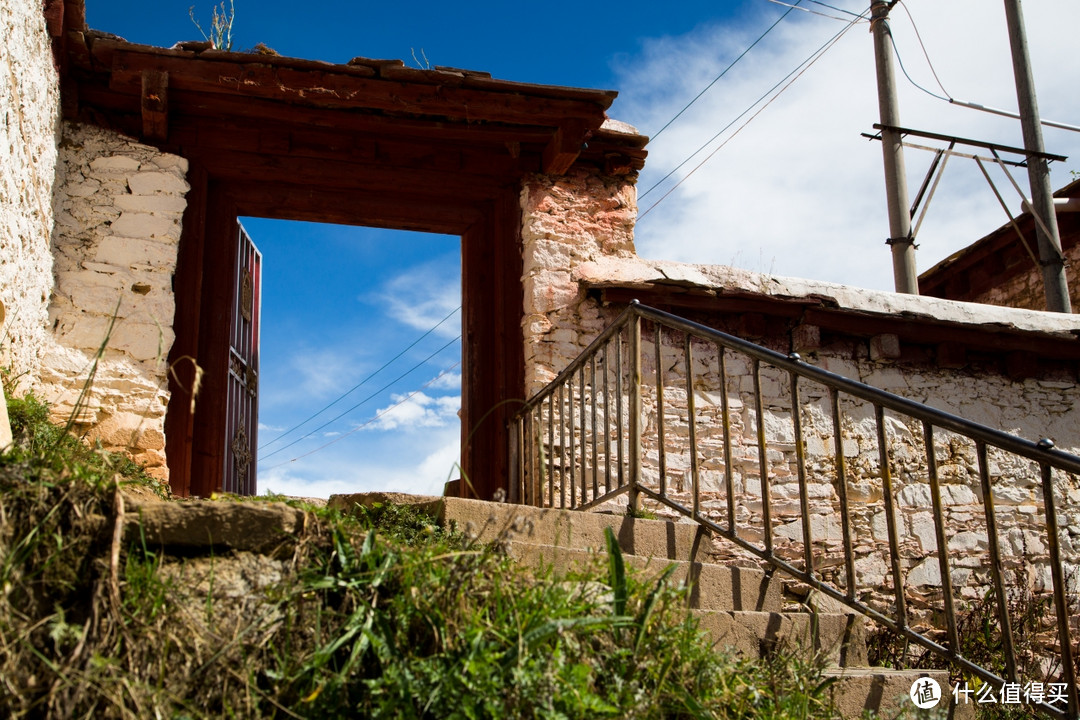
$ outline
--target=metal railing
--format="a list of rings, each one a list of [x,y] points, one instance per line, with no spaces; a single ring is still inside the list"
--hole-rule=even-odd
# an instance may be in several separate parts
[[[1032,704],[1054,717],[1080,719],[1066,580],[1059,535],[1055,478],[1076,483],[1080,458],[1054,449],[1052,441],[1031,442],[809,365],[796,354],[785,355],[635,301],[549,384],[523,406],[510,423],[511,501],[533,505],[588,510],[622,498],[637,508],[642,496],[688,517],[749,554],[868,617],[996,688],[1020,682],[992,481],[1010,467],[1042,497],[1046,560],[1050,570],[1064,700],[1034,697]],[[948,529],[936,446],[960,437],[973,444],[972,484],[977,473],[986,533],[986,552],[982,564],[997,599],[1005,677],[961,655]],[[911,626],[901,551],[905,537],[897,521],[894,467],[909,481],[929,486],[934,541],[940,578],[941,605],[932,609],[945,617],[944,643]],[[860,587],[853,544],[853,501],[884,511],[890,571],[878,587]],[[814,537],[810,491],[812,471],[819,484],[823,471],[833,485],[840,516],[842,571],[821,568],[823,539]],[[793,463],[797,485],[799,533],[789,531],[779,546],[773,482]],[[809,419],[831,436],[832,449],[817,447],[818,459],[831,455],[831,467],[808,468],[806,425]],[[876,452],[847,448],[853,416],[876,427]],[[880,498],[867,503],[864,486],[858,501],[849,499],[856,477],[880,482]],[[780,440],[768,437],[776,417],[791,413]],[[889,604],[864,599],[891,584]],[[675,459],[667,445],[687,446],[689,458]],[[696,405],[708,396],[713,414],[704,419]],[[897,435],[907,433],[909,451],[894,448]],[[710,393],[700,387],[706,375],[720,388]],[[817,403],[806,402],[800,394],[816,388]],[[643,383],[643,367],[648,365],[655,383]],[[705,474],[710,473],[713,492],[702,491]],[[913,461],[909,448],[920,445],[922,458]],[[857,472],[849,468],[848,456],[862,464]],[[669,442],[664,434],[678,433],[678,443]],[[753,394],[753,403],[741,403],[746,393]],[[680,377],[681,383],[666,383],[667,376]],[[733,427],[743,442],[733,445]],[[769,384],[768,409],[762,383]],[[651,405],[643,418],[643,398]],[[781,396],[790,404],[778,409]]]

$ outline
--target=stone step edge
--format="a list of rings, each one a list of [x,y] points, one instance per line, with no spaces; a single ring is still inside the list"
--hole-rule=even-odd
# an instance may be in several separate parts
[[[691,609],[690,613],[698,622],[699,628],[711,638],[717,648],[723,648],[745,657],[762,657],[779,650],[791,651],[806,659],[820,660],[833,667],[868,667],[867,627],[865,618],[856,613],[839,614],[788,611],[780,612],[709,610]]]
[[[332,495],[328,501],[329,506],[346,512],[356,504],[370,506],[375,503],[388,503],[413,506],[428,514],[445,526],[452,524],[467,535],[482,542],[498,542],[511,539],[550,545],[601,550],[605,547],[604,527],[611,527],[625,554],[672,559],[692,559],[708,562],[713,557],[707,532],[697,524],[557,508],[543,508],[469,499],[411,495],[401,493],[369,492],[344,495]]]
[[[676,565],[672,580],[680,583],[690,578],[693,583],[690,591],[689,602],[691,607],[715,610],[748,610],[770,612],[782,612],[783,603],[780,579],[759,569],[628,555],[624,555],[625,565],[647,574],[642,582],[654,582],[669,565]],[[607,552],[583,550],[517,541],[508,541],[503,544],[504,550],[517,561],[553,567],[556,573],[564,574],[576,570],[606,572]]]
[[[829,692],[835,707],[844,718],[853,720],[865,718],[867,711],[874,711],[874,717],[885,719],[904,717],[921,717],[910,698],[911,686],[922,678],[934,679],[940,689],[941,699],[936,709],[940,715],[931,714],[926,716],[948,718],[952,720],[975,720],[975,705],[953,705],[948,670],[899,670],[884,668],[826,668],[823,672],[824,678],[836,678]]]
[[[145,542],[148,547],[161,546],[194,550],[219,548],[265,553],[302,532],[306,526],[307,512],[280,502],[250,502],[226,500],[164,500],[124,495],[124,537],[126,541]]]

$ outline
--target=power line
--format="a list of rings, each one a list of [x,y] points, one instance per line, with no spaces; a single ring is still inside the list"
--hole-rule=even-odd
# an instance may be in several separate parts
[[[459,305],[435,325],[392,358],[347,391],[325,406],[304,420],[281,433],[271,440],[260,446],[260,450],[267,448],[306,424],[339,402],[373,378],[436,330],[463,307]]]
[[[320,451],[349,436],[377,420],[392,410],[400,406],[450,372],[461,365],[460,361],[447,368],[412,392],[397,402],[380,411],[370,419],[331,441],[306,453],[297,456],[289,460],[272,466],[265,470],[271,470],[291,463]]]
[[[904,64],[898,49],[895,37],[893,35],[891,27],[887,19],[883,19],[886,31],[892,40],[892,48],[898,64],[903,74],[912,85],[923,92],[937,99],[950,102],[950,98],[944,88],[941,88],[946,96],[942,96],[927,89],[915,81],[908,72]],[[931,63],[931,70],[940,87],[941,85]],[[926,56],[929,64],[929,57],[926,53],[925,45],[922,50]],[[915,36],[919,37],[917,27]],[[921,38],[918,39],[921,46],[922,44]],[[914,22],[912,22],[914,28]]]
[[[839,18],[833,15],[810,9],[801,7],[777,0],[767,0],[772,3],[794,9],[798,9],[803,12],[814,15],[840,21],[845,21],[844,18]],[[822,3],[817,3],[813,0],[807,0],[825,7],[842,12],[847,12]]]
[[[910,11],[907,7],[903,0],[899,0],[901,6],[904,10],[911,24],[928,66],[938,86],[947,98],[951,99],[951,95],[944,87],[931,60],[916,23]],[[894,52],[896,46],[895,37],[893,39]]]
[[[670,177],[678,170],[707,147],[787,81],[787,83],[741,126],[645,211],[639,214],[638,220],[642,219],[709,160],[785,91],[829,49],[861,19],[865,16],[860,16],[851,21],[835,35],[748,107],[733,120],[644,193],[640,197],[647,195]]]
[[[460,334],[426,358],[353,406],[323,424],[284,446],[259,458],[265,459],[281,452],[325,428],[361,406],[392,386],[424,365],[433,358],[462,338]]]
[[[916,88],[936,99],[960,106],[1014,119],[1020,119],[1020,115],[1014,112],[986,106],[977,103],[960,100],[953,97],[944,87],[929,56],[913,17],[903,0],[898,0],[908,16],[929,68],[937,84],[944,96],[932,92],[913,80],[905,68],[890,26],[886,20],[886,27],[889,33],[893,38],[893,49],[899,65],[907,80]],[[1040,118],[1038,122],[1043,125],[1075,132],[1080,132],[1080,126]]]
[[[715,78],[657,131],[651,135],[649,139],[654,140],[698,100],[760,42],[802,2],[802,0],[796,0],[795,4],[788,6],[788,10],[783,13],[776,21],[736,58]]]

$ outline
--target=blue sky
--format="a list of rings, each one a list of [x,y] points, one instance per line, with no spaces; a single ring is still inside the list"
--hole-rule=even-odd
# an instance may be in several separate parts
[[[655,133],[789,9],[771,0],[586,5],[575,3],[318,3],[235,0],[234,48],[245,49],[261,41],[285,55],[343,63],[358,55],[483,70],[507,80],[620,90],[611,114],[653,137],[647,167],[639,182],[638,252],[645,257],[719,264],[887,290],[892,286],[880,145],[859,136],[878,120],[872,42],[866,23],[847,25],[867,4],[852,0],[804,1],[670,127]],[[460,393],[459,344],[460,248],[459,238],[249,218],[244,223],[264,255],[260,490],[314,496],[373,489],[437,493],[456,469]],[[979,0],[907,0],[894,8],[892,26],[901,58],[914,81],[930,92],[1007,109],[1016,107],[1002,3]],[[917,239],[919,272],[1007,221],[973,162],[951,159]],[[1080,26],[1080,2],[1028,2],[1024,8],[1042,116],[1080,125],[1075,29]],[[87,0],[87,23],[135,42],[164,46],[200,36],[187,14],[194,0]],[[910,128],[1021,146],[1019,122],[951,106],[905,80],[897,68],[902,123]],[[1047,150],[1080,158],[1080,132],[1045,129]],[[926,152],[907,150],[909,185],[916,189],[931,160]],[[839,33],[836,43],[787,87],[785,78]],[[1080,159],[1052,167],[1053,186],[1067,184]],[[1020,202],[1000,171],[994,177],[1015,214]],[[213,4],[197,0],[194,14],[207,29]],[[271,440],[337,400],[325,413],[275,443]]]

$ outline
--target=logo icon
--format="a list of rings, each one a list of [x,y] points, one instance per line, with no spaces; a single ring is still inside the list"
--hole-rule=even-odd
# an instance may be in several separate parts
[[[924,677],[916,680],[912,685],[909,692],[909,696],[916,707],[920,709],[927,709],[936,707],[939,703],[942,697],[940,685],[933,679],[928,677]]]

